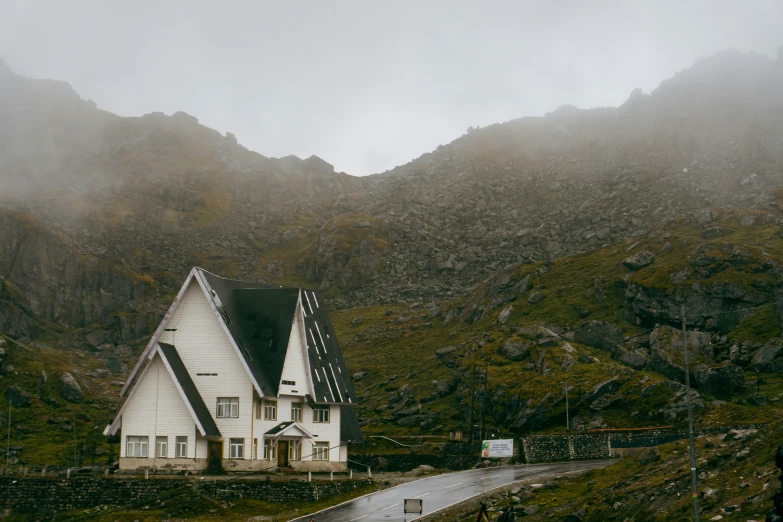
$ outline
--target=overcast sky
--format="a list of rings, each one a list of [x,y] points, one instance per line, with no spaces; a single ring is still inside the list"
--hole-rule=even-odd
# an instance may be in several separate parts
[[[783,0],[524,1],[338,0],[260,2],[136,0],[125,2],[68,0],[0,0],[0,56],[21,75],[66,80],[85,98],[94,99],[101,108],[126,116],[183,110],[214,129],[235,133],[241,144],[270,157],[317,155],[354,176],[380,172],[404,163],[460,136],[470,126],[485,125],[528,115],[541,115],[563,104],[589,107],[621,104],[636,86],[647,92],[699,58],[730,47],[774,57],[783,42]]]

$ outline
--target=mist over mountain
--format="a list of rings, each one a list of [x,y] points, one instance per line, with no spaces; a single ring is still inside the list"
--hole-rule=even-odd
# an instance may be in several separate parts
[[[168,271],[178,280],[194,263],[234,277],[316,286],[330,291],[338,306],[457,296],[505,265],[573,254],[646,232],[650,226],[710,207],[763,205],[780,181],[783,150],[783,59],[728,51],[703,59],[666,81],[648,95],[636,90],[621,107],[584,110],[565,105],[543,117],[530,117],[470,130],[462,137],[391,171],[363,178],[337,173],[324,158],[268,158],[243,148],[232,134],[222,135],[199,124],[196,117],[182,113],[124,118],[102,111],[60,81],[21,78],[6,66],[0,67],[0,174],[3,204],[41,222],[79,250],[140,273]]]

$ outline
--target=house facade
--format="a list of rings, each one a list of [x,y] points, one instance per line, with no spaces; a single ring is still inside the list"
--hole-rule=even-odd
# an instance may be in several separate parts
[[[106,436],[121,434],[120,469],[139,469],[257,471],[278,468],[318,471],[346,470],[349,443],[363,441],[353,408],[358,402],[323,300],[317,292],[224,279],[194,267],[121,390],[122,401],[113,422],[103,431]]]

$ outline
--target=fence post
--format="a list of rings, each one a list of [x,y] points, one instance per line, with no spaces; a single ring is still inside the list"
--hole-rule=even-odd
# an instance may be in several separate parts
[[[47,465],[44,465],[42,469],[42,477],[45,477],[47,470]]]
[[[349,478],[352,479],[353,477],[353,471],[351,468],[349,471]]]
[[[312,472],[310,471],[308,471],[308,482],[311,482],[312,480]]]
[[[149,479],[149,468],[145,468],[144,478],[147,479]]]
[[[368,478],[372,479],[372,474],[370,466],[368,466],[367,469],[368,474]]]
[[[106,477],[107,478],[109,473],[109,469],[110,468],[106,467],[104,473],[104,477]]]
[[[67,468],[66,477],[68,479],[70,478],[71,470],[70,468]]]
[[[334,479],[334,472],[332,471],[330,471],[330,481],[333,481]]]

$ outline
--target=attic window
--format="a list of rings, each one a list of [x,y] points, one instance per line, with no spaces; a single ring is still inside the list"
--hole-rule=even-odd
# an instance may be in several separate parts
[[[285,385],[294,386],[296,385],[295,381],[287,380],[282,380],[282,384]]]

